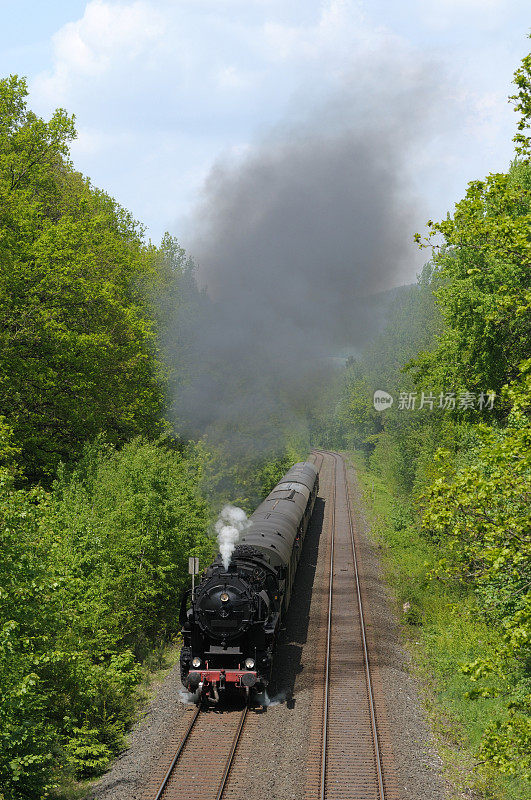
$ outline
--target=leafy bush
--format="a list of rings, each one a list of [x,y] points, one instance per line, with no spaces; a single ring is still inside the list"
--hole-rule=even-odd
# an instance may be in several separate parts
[[[6,800],[17,800],[22,796],[40,798],[61,772],[68,769],[81,778],[96,774],[123,744],[123,735],[135,712],[135,687],[141,675],[141,660],[159,643],[172,637],[179,631],[178,613],[181,589],[187,584],[187,556],[198,555],[204,564],[212,555],[212,542],[207,538],[208,508],[198,491],[202,457],[194,449],[179,449],[171,441],[149,442],[136,438],[119,451],[101,439],[86,447],[82,460],[72,469],[62,467],[51,491],[15,489],[11,474],[2,471],[0,510],[0,541],[3,553],[0,571],[0,780]]]
[[[482,686],[467,693],[471,698],[504,692],[511,719],[487,726],[481,753],[504,772],[523,775],[531,780],[531,763],[529,744],[531,737],[531,583],[531,530],[529,522],[529,504],[531,480],[531,423],[528,415],[531,408],[531,360],[523,365],[524,378],[520,386],[515,386],[507,393],[513,405],[507,426],[502,429],[480,428],[480,443],[469,465],[455,469],[440,452],[441,474],[426,491],[423,524],[430,536],[439,542],[443,555],[436,572],[441,577],[453,577],[474,587],[488,618],[502,629],[504,643],[487,658],[477,659],[462,670]],[[495,685],[489,686],[489,676],[496,676]]]

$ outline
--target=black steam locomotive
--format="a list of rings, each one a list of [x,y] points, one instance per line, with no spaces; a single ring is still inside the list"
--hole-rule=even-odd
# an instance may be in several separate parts
[[[252,515],[226,570],[220,555],[204,573],[192,596],[189,590],[183,597],[180,619],[183,637],[180,663],[183,686],[198,696],[218,701],[220,692],[229,687],[247,691],[263,692],[270,679],[274,647],[282,619],[288,607],[301,549],[318,491],[318,471],[312,462],[302,462],[294,465]]]

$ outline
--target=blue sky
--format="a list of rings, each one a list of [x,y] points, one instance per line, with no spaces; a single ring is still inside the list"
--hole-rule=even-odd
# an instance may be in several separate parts
[[[309,126],[348,76],[354,75],[378,97],[378,83],[425,70],[436,95],[430,124],[410,157],[408,177],[420,197],[418,224],[445,214],[464,192],[467,181],[506,167],[511,157],[515,116],[507,102],[513,72],[531,44],[526,35],[531,27],[530,3],[516,0],[416,0],[357,2],[346,0],[280,2],[276,0],[101,0],[35,3],[22,0],[18,3],[0,2],[0,71],[3,76],[14,72],[29,77],[31,107],[45,117],[58,105],[75,114],[79,135],[71,150],[75,166],[115,197],[147,226],[148,234],[157,242],[166,229],[185,240],[202,187],[215,164],[242,159],[265,138],[295,126]]]

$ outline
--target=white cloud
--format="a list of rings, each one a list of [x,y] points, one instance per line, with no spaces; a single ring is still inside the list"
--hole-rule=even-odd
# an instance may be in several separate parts
[[[76,138],[71,146],[71,153],[74,160],[86,157],[93,157],[106,151],[127,147],[134,143],[134,135],[125,131],[109,132],[87,127],[83,127],[78,129]]]
[[[509,126],[512,121],[511,111],[507,101],[508,89],[503,89],[499,91],[486,91],[482,93],[471,94],[467,99],[470,110],[465,120],[465,131],[475,142],[475,146],[480,148],[484,153],[488,153],[491,159],[491,170],[503,168],[504,166],[496,163],[501,140],[505,142],[507,148],[510,148],[510,141],[514,132]],[[516,130],[516,117],[513,124]]]
[[[270,57],[279,61],[301,59],[321,59],[326,56],[336,61],[352,52],[361,41],[373,39],[375,34],[374,28],[367,25],[360,4],[351,0],[328,0],[323,5],[319,17],[313,24],[297,25],[274,21],[267,22],[264,26],[264,34]]]
[[[222,154],[230,155],[245,149],[284,120],[310,117],[312,107],[326,108],[326,101],[344,82],[385,81],[399,71],[428,69],[452,95],[440,107],[441,129],[424,154],[417,153],[419,183],[431,200],[438,193],[445,209],[467,179],[501,167],[510,156],[514,118],[506,104],[512,72],[527,47],[524,0],[406,0],[398,5],[387,0],[213,0],[88,0],[79,19],[62,24],[50,41],[52,57],[30,81],[32,107],[45,117],[59,104],[76,114],[80,137],[72,149],[75,165],[147,223],[154,236],[184,217],[186,208],[212,163]],[[375,84],[376,99],[381,86]]]
[[[102,0],[90,0],[81,19],[65,24],[53,37],[54,66],[52,72],[39,75],[31,86],[34,92],[53,99],[54,103],[66,101],[76,80],[87,78],[101,78],[116,64],[126,64],[137,59],[153,46],[164,30],[163,17],[150,4],[139,0],[131,3],[119,4]]]
[[[423,22],[436,30],[446,30],[459,23],[463,24],[468,23],[472,20],[475,28],[490,27],[497,22],[501,14],[505,12],[510,4],[505,0],[417,0],[418,15]]]
[[[507,5],[507,0],[430,0],[430,2],[423,4],[434,9],[454,11],[469,10],[501,9]]]
[[[229,90],[247,88],[250,83],[249,75],[245,74],[233,66],[226,66],[219,70],[217,74],[217,82],[221,88]]]

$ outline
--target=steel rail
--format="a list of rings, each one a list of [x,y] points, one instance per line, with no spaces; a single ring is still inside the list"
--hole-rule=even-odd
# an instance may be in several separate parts
[[[160,800],[176,764],[181,755],[199,716],[201,712],[201,707],[198,706],[187,729],[182,738],[170,765],[156,793],[154,800]]]
[[[221,779],[216,797],[216,800],[221,800],[228,781],[229,776],[238,744],[240,740],[249,707],[248,701],[242,713],[238,727],[233,739],[231,750],[227,758],[223,775]]]
[[[325,690],[324,697],[323,730],[321,761],[321,773],[320,800],[325,800],[326,788],[327,749],[328,741],[329,689],[332,617],[333,593],[334,538],[335,532],[336,479],[336,465],[334,460],[333,493],[331,508],[331,539],[328,605],[327,628],[327,640],[325,662]]]
[[[230,772],[241,736],[249,707],[247,702],[245,707],[241,714],[237,729],[232,742],[230,752],[226,759],[223,773],[218,788],[215,800],[220,800],[223,796],[228,780]],[[159,787],[154,800],[160,800],[163,796],[169,780],[173,773],[179,759],[189,739],[196,722],[202,710],[200,705],[195,712],[190,722],[188,727],[181,740],[170,765]]]
[[[378,733],[369,657],[366,633],[366,628],[361,591],[358,562],[354,537],[353,513],[347,477],[345,462],[341,455],[324,449],[318,449],[313,452],[323,453],[332,457],[334,462],[333,501],[332,528],[332,546],[328,622],[326,666],[325,711],[325,727],[323,735],[323,750],[321,766],[321,789],[320,800],[326,800],[326,755],[325,751],[328,735],[327,725],[328,721],[328,694],[331,624],[333,572],[333,556],[335,517],[337,466],[338,462],[342,463],[347,506],[350,537],[353,559],[356,595],[359,614],[365,676],[369,708],[378,786],[379,800],[385,800],[385,787],[384,783],[381,751]]]
[[[365,622],[359,575],[358,562],[354,537],[353,515],[345,462],[343,458],[339,456],[342,462],[348,513],[348,517],[353,558],[357,600],[359,610],[361,634],[364,658],[365,673],[369,703],[374,748],[380,800],[385,800],[385,788],[384,783],[381,751],[377,726],[374,697],[370,667],[370,661],[367,643]]]

